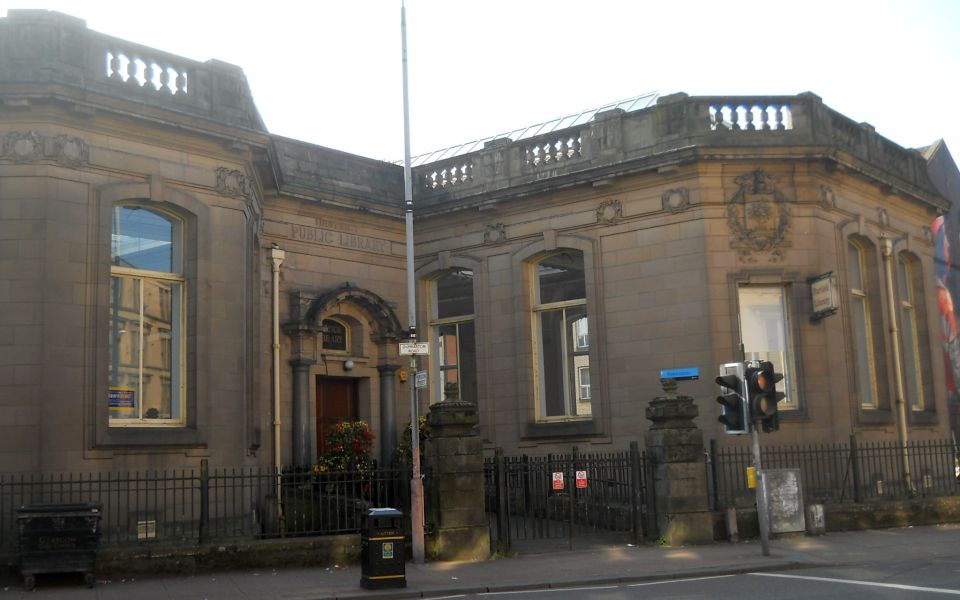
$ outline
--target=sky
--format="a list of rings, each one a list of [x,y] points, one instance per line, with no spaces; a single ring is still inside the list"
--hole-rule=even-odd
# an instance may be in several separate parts
[[[789,95],[811,91],[852,120],[871,123],[880,134],[905,147],[921,147],[943,137],[956,161],[960,163],[960,0],[805,0],[801,2],[729,2],[622,0],[406,0],[411,145],[414,156],[650,92],[702,95]],[[198,61],[215,58],[243,67],[262,118],[272,133],[378,159],[403,159],[402,69],[399,0],[275,0],[268,2],[201,0],[152,2],[0,1],[0,15],[12,8],[45,8],[83,18],[91,29]]]

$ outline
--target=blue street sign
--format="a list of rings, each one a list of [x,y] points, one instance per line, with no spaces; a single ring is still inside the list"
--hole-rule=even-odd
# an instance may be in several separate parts
[[[699,368],[677,368],[675,369],[666,369],[660,371],[660,379],[687,380],[695,380],[699,379]]]

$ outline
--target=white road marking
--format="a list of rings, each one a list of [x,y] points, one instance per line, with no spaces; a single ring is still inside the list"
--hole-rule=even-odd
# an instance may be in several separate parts
[[[898,589],[912,591],[918,591],[960,596],[960,590],[914,586],[899,584],[885,583],[822,577],[781,574],[767,573],[748,573],[748,575],[771,577],[798,579],[836,583]]]
[[[661,581],[646,582],[644,583],[629,584],[625,587],[634,587],[658,585],[673,583],[708,580],[733,577],[735,575],[721,575],[719,576],[714,576],[691,578],[680,579]]]
[[[579,587],[552,588],[529,590],[521,590],[497,592],[489,592],[477,594],[481,596],[508,595],[509,594],[526,594],[550,592],[580,591],[587,590],[592,590],[615,589],[620,586],[615,585],[611,585],[609,586]]]

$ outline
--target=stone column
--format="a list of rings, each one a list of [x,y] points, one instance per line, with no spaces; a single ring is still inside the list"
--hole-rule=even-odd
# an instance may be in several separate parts
[[[380,431],[379,435],[380,445],[380,465],[386,467],[390,465],[393,459],[393,452],[397,445],[396,408],[396,374],[400,365],[388,364],[377,366],[380,379]]]
[[[315,423],[311,423],[310,414],[309,381],[309,369],[316,361],[305,358],[290,359],[290,363],[293,368],[293,409],[292,424],[293,436],[292,461],[294,465],[302,466],[314,464],[316,457],[315,448],[312,443],[312,427],[315,427]]]
[[[670,545],[713,543],[713,519],[707,503],[707,489],[703,435],[692,421],[699,413],[692,397],[676,395],[676,380],[663,380],[664,396],[655,398],[646,409],[646,416],[653,423],[646,437],[647,456],[653,463],[653,471],[657,521],[660,536]]]
[[[425,462],[429,469],[429,484],[431,488],[427,494],[427,523],[433,526],[426,543],[428,555],[439,560],[486,560],[489,556],[489,533],[484,510],[484,486],[482,444],[477,430],[479,419],[475,404],[459,401],[444,401],[433,405],[427,418],[431,438],[424,444]]]

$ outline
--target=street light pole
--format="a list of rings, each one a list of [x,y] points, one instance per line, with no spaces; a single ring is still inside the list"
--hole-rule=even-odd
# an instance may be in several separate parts
[[[403,87],[404,153],[404,193],[406,244],[407,296],[408,312],[409,342],[417,342],[416,318],[415,272],[413,229],[413,206],[409,116],[406,30],[405,5],[401,1],[401,24]],[[415,379],[417,364],[416,355],[411,355],[410,393],[412,473],[411,482],[411,539],[413,559],[415,563],[423,563],[425,558],[424,543],[424,502],[420,460],[418,400]]]

